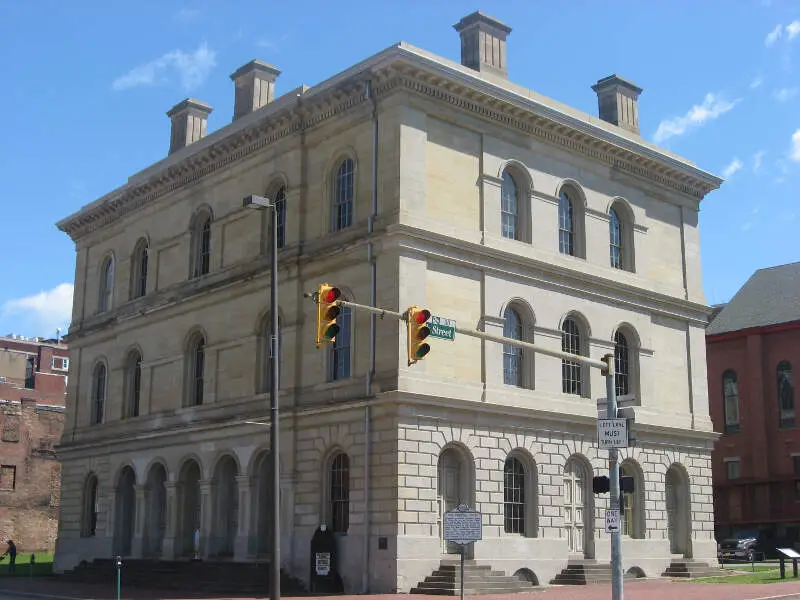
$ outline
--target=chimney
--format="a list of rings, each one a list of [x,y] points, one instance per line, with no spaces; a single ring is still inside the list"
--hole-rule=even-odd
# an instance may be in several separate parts
[[[491,73],[507,79],[506,60],[506,37],[511,31],[510,27],[480,11],[476,11],[460,20],[454,27],[460,34],[461,42],[461,64],[482,73]]]
[[[169,154],[171,154],[205,137],[208,115],[213,111],[212,107],[198,100],[187,98],[173,107],[166,115],[172,120]]]
[[[611,75],[598,81],[592,88],[597,93],[599,110],[599,118],[605,121],[620,127],[638,135],[640,131],[638,121],[638,98],[643,90],[631,82],[615,75]]]
[[[274,66],[262,61],[254,59],[238,69],[229,77],[235,82],[235,100],[233,121],[256,110],[273,101],[274,97],[275,80],[280,75],[280,71]]]

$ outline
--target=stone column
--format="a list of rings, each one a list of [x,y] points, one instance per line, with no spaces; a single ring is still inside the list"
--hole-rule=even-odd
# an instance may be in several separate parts
[[[131,554],[133,558],[142,558],[144,547],[144,524],[146,512],[146,505],[148,497],[148,488],[144,485],[134,485],[135,498],[134,515],[134,529],[131,550]]]
[[[174,560],[176,556],[176,539],[179,530],[178,525],[178,484],[177,482],[164,482],[166,494],[166,530],[162,545],[162,558],[165,560]]]
[[[212,531],[212,495],[214,484],[211,480],[200,480],[199,484],[201,505],[200,528],[200,554],[201,558],[207,558],[211,555],[209,545],[211,541]]]
[[[244,560],[249,554],[248,544],[250,528],[250,476],[246,475],[238,475],[236,479],[238,491],[238,519],[236,536],[234,544],[234,560]]]

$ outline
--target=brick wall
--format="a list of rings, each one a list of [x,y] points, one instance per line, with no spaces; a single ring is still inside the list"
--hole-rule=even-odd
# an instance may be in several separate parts
[[[14,539],[21,553],[53,550],[58,527],[60,496],[60,465],[56,458],[54,447],[61,435],[64,421],[63,409],[39,407],[34,400],[23,398],[21,402],[0,401],[0,489],[0,540]]]

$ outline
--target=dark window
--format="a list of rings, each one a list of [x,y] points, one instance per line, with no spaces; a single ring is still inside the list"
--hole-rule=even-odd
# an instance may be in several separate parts
[[[19,442],[20,438],[19,429],[20,429],[19,422],[19,417],[15,415],[10,415],[6,414],[4,419],[2,433],[2,441],[14,443]]]
[[[204,368],[205,356],[204,351],[205,341],[201,336],[195,343],[190,354],[191,365],[190,374],[190,404],[198,406],[203,404],[204,381]]]
[[[518,188],[512,175],[507,170],[503,172],[501,191],[501,228],[503,237],[516,240],[520,239],[518,224],[519,211],[518,194]]]
[[[277,244],[279,248],[284,247],[285,243],[286,219],[286,208],[285,187],[281,187],[278,191],[274,199],[277,213]]]
[[[354,163],[352,159],[346,158],[340,165],[334,178],[332,206],[333,207],[332,220],[332,229],[335,231],[348,227],[352,224],[353,210],[354,186]]]
[[[102,312],[110,310],[112,306],[114,278],[114,259],[110,257],[105,261],[101,275],[101,280],[99,297],[99,312]]]
[[[503,368],[504,384],[522,387],[522,348],[505,344],[503,346]],[[505,337],[517,340],[522,340],[522,321],[518,313],[512,307],[505,310],[504,321],[504,326],[503,335]]]
[[[0,465],[0,490],[7,491],[14,491],[16,486],[16,466],[10,465]]]
[[[36,361],[35,357],[27,357],[25,380],[25,388],[30,389],[34,389],[36,376],[35,377],[36,365]]]
[[[732,480],[737,479],[741,476],[740,473],[740,461],[737,459],[725,461],[726,472],[726,476],[728,480]]]
[[[616,396],[624,396],[631,393],[630,359],[628,342],[624,334],[618,331],[614,336],[614,342],[615,346],[614,353],[614,369],[615,373],[614,377]]]
[[[619,269],[623,269],[623,238],[622,223],[616,211],[612,208],[610,211],[609,225],[610,229],[610,263],[612,267]]]
[[[799,475],[800,475],[800,455],[793,455],[792,457],[793,469],[793,473]]]
[[[525,472],[521,461],[514,457],[510,457],[505,461],[504,472],[504,529],[506,533],[525,534]]]
[[[131,356],[129,362],[129,379],[128,406],[127,417],[135,417],[139,415],[141,390],[142,364],[141,356],[138,352],[134,352]]]
[[[107,374],[105,365],[101,363],[96,366],[94,376],[92,397],[93,399],[92,424],[101,424],[103,421],[107,382]]]
[[[559,251],[565,254],[574,255],[574,225],[572,201],[566,193],[562,192],[559,198]]]
[[[777,368],[777,382],[778,398],[780,417],[779,423],[781,428],[794,427],[796,423],[795,417],[794,400],[794,392],[792,368],[790,362],[782,361]]]
[[[87,483],[85,490],[84,501],[84,509],[82,527],[82,533],[83,537],[94,537],[96,534],[98,511],[98,482],[96,476],[91,476]]]
[[[329,477],[330,479],[330,502],[331,530],[336,533],[344,533],[348,531],[349,525],[349,459],[347,455],[343,453],[338,453],[331,462]]]
[[[337,319],[337,323],[340,328],[331,347],[330,364],[330,380],[334,381],[349,378],[351,373],[351,337],[352,333],[351,326],[351,311],[349,307],[341,307],[341,311]]]
[[[582,367],[581,363],[574,361],[562,359],[562,392],[569,394],[582,395]],[[577,355],[581,355],[581,335],[577,323],[571,319],[566,319],[562,326],[562,351]]]
[[[199,259],[199,275],[204,275],[209,273],[210,269],[211,243],[211,221],[210,218],[204,221],[201,228],[200,236]]]
[[[143,297],[147,291],[148,257],[148,248],[146,242],[141,242],[137,249],[134,258],[134,287],[133,298]]]
[[[736,371],[728,370],[723,375],[723,403],[725,422],[725,433],[734,433],[740,431],[739,402],[738,381]]]

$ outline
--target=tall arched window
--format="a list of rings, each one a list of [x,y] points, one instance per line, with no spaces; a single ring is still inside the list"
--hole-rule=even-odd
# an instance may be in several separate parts
[[[333,182],[332,213],[332,230],[337,231],[345,228],[351,226],[353,215],[354,193],[354,161],[350,158],[346,158],[340,164],[335,173]]]
[[[632,488],[621,489],[622,512],[621,527],[621,533],[632,538],[644,538],[646,525],[643,504],[644,493],[643,486],[643,477],[639,465],[631,459],[626,459],[620,466],[620,477],[630,478],[626,481],[620,479],[623,486],[632,482]]]
[[[723,404],[725,427],[725,433],[731,433],[738,432],[740,428],[739,403],[738,380],[736,371],[729,370],[724,373],[722,378],[723,392]]]
[[[148,247],[147,240],[141,239],[137,244],[134,250],[131,261],[131,298],[134,299],[145,296],[147,292],[148,260]]]
[[[619,269],[623,269],[623,230],[622,232],[623,225],[615,209],[611,207],[609,217],[610,253],[610,263],[612,267]]]
[[[277,213],[277,244],[278,248],[283,248],[285,245],[286,219],[286,190],[284,186],[281,186],[276,193],[274,200]]]
[[[191,248],[192,256],[192,277],[199,277],[210,273],[211,249],[211,230],[212,216],[205,210],[196,215],[193,223],[192,230]]]
[[[105,405],[107,389],[107,372],[105,364],[99,362],[94,369],[92,381],[92,401],[91,424],[99,424],[103,423]]]
[[[505,384],[521,387],[523,386],[523,349],[518,347],[505,344],[503,346],[503,375]],[[519,340],[523,340],[523,323],[518,313],[512,308],[506,308],[504,315],[504,324],[503,335],[508,338]]]
[[[187,392],[187,404],[190,406],[198,406],[203,404],[204,394],[205,349],[205,338],[201,335],[196,335],[189,345],[187,356],[187,376],[188,381]]]
[[[113,301],[114,275],[115,266],[113,257],[109,256],[105,260],[101,269],[99,295],[98,308],[98,312],[104,312],[111,309]]]
[[[582,363],[565,359],[562,359],[562,391],[567,394],[583,395],[583,382]],[[578,355],[582,355],[582,347],[581,332],[579,327],[575,320],[568,318],[563,322],[562,329],[562,351]]]
[[[508,170],[504,170],[502,178],[501,195],[501,224],[502,236],[506,238],[517,240],[521,238],[519,225],[520,215],[518,197],[518,188],[515,179]]]
[[[98,510],[98,481],[96,475],[90,474],[85,483],[81,524],[81,537],[94,537],[96,533]]]
[[[335,533],[346,533],[349,528],[349,489],[350,485],[349,474],[349,458],[346,454],[339,452],[330,460],[329,475],[329,514],[331,531]]]
[[[138,351],[134,350],[129,355],[126,368],[127,372],[125,412],[124,416],[129,418],[139,416],[140,406],[142,371],[142,360],[141,355]]]
[[[617,331],[614,336],[614,372],[615,390],[617,396],[625,396],[631,393],[631,382],[629,346],[626,336],[622,332]]]
[[[780,428],[794,427],[796,423],[795,414],[793,376],[791,364],[787,361],[782,361],[777,368],[777,386],[780,420]]]
[[[331,346],[329,361],[329,380],[333,381],[350,378],[351,373],[351,350],[352,328],[351,309],[348,307],[342,307],[336,322],[340,328]]]
[[[512,456],[506,459],[504,467],[504,532],[509,533],[525,534],[526,530],[526,493],[525,470],[522,463],[518,458]]]
[[[566,192],[562,191],[559,197],[559,251],[564,254],[575,255],[574,234],[575,236],[574,211],[573,202]]]

